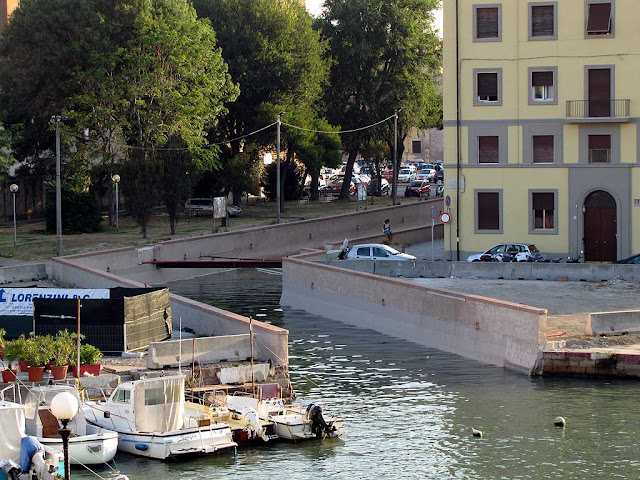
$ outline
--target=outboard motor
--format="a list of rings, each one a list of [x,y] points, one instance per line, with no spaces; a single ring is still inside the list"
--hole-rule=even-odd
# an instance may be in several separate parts
[[[331,425],[327,424],[323,416],[321,407],[314,404],[309,404],[307,408],[307,416],[311,423],[312,431],[316,436],[318,438],[322,438],[323,434],[330,435],[334,429]]]
[[[246,423],[245,429],[251,434],[251,437],[258,436],[265,441],[269,441],[269,436],[267,435],[265,430],[260,424],[259,418],[256,410],[250,407],[246,407],[241,410],[241,414],[243,419]]]
[[[10,460],[4,460],[0,462],[0,468],[6,475],[8,479],[13,480],[20,480],[20,476],[23,472],[20,466],[14,462]]]

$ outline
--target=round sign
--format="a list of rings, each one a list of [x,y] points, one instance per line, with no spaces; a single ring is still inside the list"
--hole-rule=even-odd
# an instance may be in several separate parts
[[[432,207],[431,210],[431,218],[434,219],[436,215],[436,211],[434,207]]]
[[[449,214],[445,212],[441,214],[440,218],[443,224],[447,224],[449,223],[451,219],[450,214]]]
[[[445,199],[445,202],[446,206],[450,206],[451,202],[451,199],[449,195],[447,195]]]

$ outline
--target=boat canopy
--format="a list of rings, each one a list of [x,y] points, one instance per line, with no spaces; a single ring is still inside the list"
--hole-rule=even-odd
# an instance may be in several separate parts
[[[135,427],[138,432],[167,432],[182,429],[184,420],[184,376],[170,376],[143,380],[135,382],[134,395]]]
[[[20,459],[21,440],[25,435],[25,419],[24,406],[19,404],[4,401],[0,401],[0,460],[11,460],[18,463]]]

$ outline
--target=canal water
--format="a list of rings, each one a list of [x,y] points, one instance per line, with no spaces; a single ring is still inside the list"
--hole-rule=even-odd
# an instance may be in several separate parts
[[[324,411],[345,418],[348,432],[344,438],[293,444],[276,443],[257,448],[239,448],[236,455],[222,454],[175,462],[162,462],[119,454],[116,458],[120,469],[132,479],[280,479],[284,480],[351,479],[461,479],[638,478],[640,474],[640,382],[602,379],[531,378],[325,318],[279,307],[281,276],[251,270],[241,270],[168,284],[173,292],[281,326],[290,330],[290,374],[300,402],[320,404]],[[553,420],[559,414],[567,419],[566,429],[554,427]],[[484,438],[473,438],[471,427],[484,431]],[[73,478],[96,478],[76,469]],[[104,477],[113,476],[103,467],[97,472]]]

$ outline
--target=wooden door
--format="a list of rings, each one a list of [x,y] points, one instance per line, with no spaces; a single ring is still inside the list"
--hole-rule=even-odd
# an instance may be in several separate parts
[[[602,69],[588,69],[588,117],[607,117],[611,116],[611,69],[606,68]]]
[[[609,193],[602,191],[595,191],[588,196],[584,204],[585,208],[584,219],[584,255],[585,261],[599,261],[604,262],[615,261],[617,258],[617,222],[616,218],[617,212],[615,199]]]

